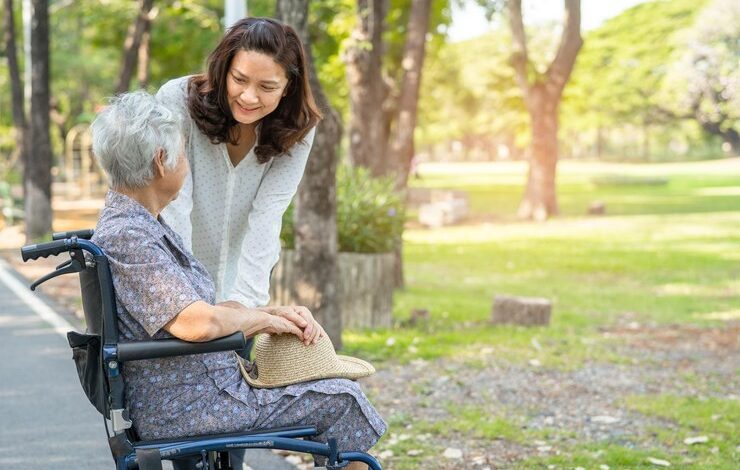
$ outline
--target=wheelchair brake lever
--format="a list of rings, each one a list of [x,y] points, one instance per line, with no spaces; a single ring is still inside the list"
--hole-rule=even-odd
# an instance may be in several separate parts
[[[31,284],[30,288],[33,292],[40,285],[49,280],[58,276],[82,271],[86,268],[84,259],[84,255],[81,250],[72,250],[70,253],[70,259],[62,263],[52,272],[38,279]]]
[[[55,270],[60,270],[60,269],[68,266],[72,261],[72,259],[69,259],[56,266]]]

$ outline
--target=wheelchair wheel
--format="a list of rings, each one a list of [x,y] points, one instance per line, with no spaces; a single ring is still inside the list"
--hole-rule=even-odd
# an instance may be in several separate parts
[[[173,465],[173,470],[234,470],[230,463],[229,452],[216,452],[214,451],[207,454],[204,461],[203,457],[195,456],[171,461]]]

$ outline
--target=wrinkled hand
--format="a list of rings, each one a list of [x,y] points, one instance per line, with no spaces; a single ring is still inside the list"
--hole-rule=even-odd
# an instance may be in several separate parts
[[[302,338],[305,345],[314,344],[321,338],[326,335],[325,331],[315,319],[309,309],[303,306],[279,306],[277,307],[270,307],[267,311],[275,316],[282,318],[291,322],[302,330],[303,334]]]
[[[292,322],[290,320],[274,315],[269,315],[269,322],[268,327],[263,330],[263,333],[274,334],[284,334],[286,333],[293,334],[303,341],[305,342],[305,336],[303,331]]]

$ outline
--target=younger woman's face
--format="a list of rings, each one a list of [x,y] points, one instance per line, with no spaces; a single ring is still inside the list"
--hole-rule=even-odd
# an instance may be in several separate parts
[[[235,120],[242,124],[253,124],[272,112],[277,108],[288,84],[288,79],[284,68],[270,56],[256,51],[250,51],[240,50],[234,57],[228,72],[227,81],[227,93],[229,106]]]

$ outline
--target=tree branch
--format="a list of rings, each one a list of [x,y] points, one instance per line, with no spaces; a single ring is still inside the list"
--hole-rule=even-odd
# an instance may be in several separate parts
[[[559,47],[555,58],[546,73],[548,88],[553,87],[555,92],[560,93],[563,89],[572,71],[577,56],[583,42],[580,32],[580,0],[564,0],[565,8],[565,23]]]
[[[529,81],[527,70],[528,66],[528,56],[526,40],[526,34],[524,29],[521,6],[521,0],[510,0],[509,15],[510,27],[512,34],[512,48],[511,63],[515,71],[517,82],[524,95],[525,101],[528,99]]]

